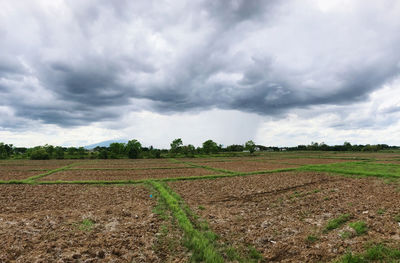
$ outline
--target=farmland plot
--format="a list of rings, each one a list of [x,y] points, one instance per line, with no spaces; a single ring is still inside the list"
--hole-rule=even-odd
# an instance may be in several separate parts
[[[283,164],[267,162],[246,161],[236,160],[237,161],[223,162],[214,162],[210,163],[208,162],[200,163],[196,163],[196,164],[210,167],[212,168],[228,170],[236,172],[248,172],[259,171],[272,170],[288,168],[294,168],[298,167],[297,165],[287,164]]]
[[[2,185],[0,194],[0,262],[165,262],[155,252],[153,248],[157,239],[161,219],[152,212],[156,200],[149,197],[149,193],[144,187],[122,186],[115,187],[70,185]],[[185,255],[177,254],[175,260],[184,259]]]
[[[127,169],[144,168],[162,168],[185,167],[186,165],[179,163],[175,163],[168,160],[162,159],[150,159],[136,160],[118,159],[114,160],[90,160],[76,166],[76,168],[91,168],[98,169],[102,168],[117,169],[123,168]]]
[[[111,169],[88,170],[78,169],[61,171],[45,177],[40,180],[45,181],[81,181],[98,180],[102,181],[123,180],[139,180],[150,179],[173,178],[181,177],[198,176],[205,175],[216,174],[216,172],[201,168],[184,168],[182,169],[149,169],[139,170],[109,170]]]
[[[355,252],[362,252],[368,242],[384,242],[393,246],[399,245],[400,239],[400,227],[395,218],[400,212],[400,203],[392,200],[400,200],[400,193],[391,185],[384,184],[381,180],[373,179],[357,179],[329,176],[322,173],[315,173],[311,172],[299,173],[281,173],[209,180],[181,182],[174,182],[168,183],[189,205],[195,212],[208,221],[212,229],[226,242],[230,242],[239,249],[253,246],[262,254],[266,261],[277,262],[324,262],[332,260],[343,254],[349,249]],[[366,232],[359,235],[349,226],[353,222],[363,222],[367,228]],[[346,221],[334,228],[326,230],[331,221],[339,218],[345,214]]]
[[[397,160],[394,154],[347,154],[329,153],[271,153],[240,157],[127,160],[64,160],[34,161],[28,160],[0,161],[0,235],[7,237],[0,240],[0,262],[31,262],[37,260],[44,262],[289,262],[329,262],[337,259],[350,251],[354,253],[364,253],[370,244],[376,244],[376,259],[387,259],[383,255],[392,255],[388,260],[400,260],[400,250],[388,251],[387,247],[400,249],[400,166],[384,162]]]
[[[48,160],[44,161],[28,160],[9,160],[0,162],[0,180],[4,181],[11,180],[23,180],[28,178],[32,176],[38,175],[54,169],[69,165],[74,163],[74,161],[68,160]]]

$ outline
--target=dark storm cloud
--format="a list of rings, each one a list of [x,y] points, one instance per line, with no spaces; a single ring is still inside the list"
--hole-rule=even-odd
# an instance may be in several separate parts
[[[20,6],[16,3],[8,3],[5,8],[6,15],[0,16],[0,34],[3,38],[0,48],[4,53],[0,55],[0,104],[11,109],[16,117],[64,126],[82,125],[118,118],[130,110],[140,110],[137,101],[144,100],[146,108],[163,114],[215,108],[230,109],[274,116],[296,109],[322,105],[344,105],[368,99],[369,94],[399,75],[400,55],[399,16],[400,6],[396,1],[384,1],[376,7],[373,2],[356,1],[351,10],[320,11],[312,0],[300,4],[294,1],[231,0],[217,1],[104,1],[95,2],[67,1],[59,5],[39,2]]]

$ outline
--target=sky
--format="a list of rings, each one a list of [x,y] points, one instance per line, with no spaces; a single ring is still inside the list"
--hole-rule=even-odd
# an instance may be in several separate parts
[[[82,146],[107,140],[138,139],[144,146],[167,147],[174,138],[182,138],[184,144],[199,146],[206,140],[211,139],[223,145],[242,144],[249,140],[268,146],[292,146],[314,142],[323,142],[332,145],[348,141],[354,144],[381,143],[400,146],[400,1],[396,0],[204,0],[183,1],[179,0],[82,0],[0,0],[0,141],[18,146],[31,146],[48,144],[68,146]]]

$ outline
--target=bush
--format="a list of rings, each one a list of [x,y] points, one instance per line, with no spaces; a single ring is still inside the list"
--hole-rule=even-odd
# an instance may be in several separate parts
[[[41,148],[39,149],[34,150],[31,152],[30,159],[33,160],[46,160],[50,159],[50,157],[48,153],[47,153],[45,149]]]
[[[136,140],[130,140],[127,144],[125,150],[129,158],[134,159],[139,158],[141,153],[142,149],[140,142]]]

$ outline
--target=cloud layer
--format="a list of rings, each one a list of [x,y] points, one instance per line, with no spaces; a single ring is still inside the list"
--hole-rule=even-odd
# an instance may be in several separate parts
[[[298,1],[227,0],[221,1],[204,0],[200,1],[78,1],[43,1],[1,1],[0,20],[0,125],[2,130],[25,129],[40,125],[53,124],[60,127],[78,127],[99,123],[122,122],[130,113],[145,111],[166,115],[207,111],[214,109],[253,113],[270,118],[286,118],[294,113],[305,118],[309,114],[317,114],[316,107],[343,117],[327,125],[352,129],[364,125],[361,121],[348,125],[343,121],[349,106],[371,100],[371,94],[396,80],[400,73],[400,3],[395,0],[318,1],[314,0]],[[384,116],[400,110],[394,101],[392,106],[376,114]],[[396,87],[393,91],[400,95]]]

